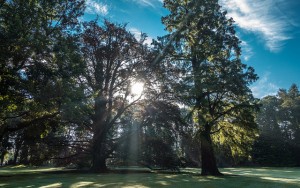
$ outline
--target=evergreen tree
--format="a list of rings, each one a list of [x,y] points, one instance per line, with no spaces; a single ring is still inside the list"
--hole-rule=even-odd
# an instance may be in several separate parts
[[[237,129],[243,129],[243,135],[254,136],[253,131],[256,127],[253,114],[256,107],[256,102],[248,86],[257,79],[256,75],[253,68],[241,63],[240,57],[241,51],[239,45],[240,41],[236,36],[233,24],[233,20],[226,17],[226,12],[222,10],[217,0],[206,0],[202,1],[192,0],[165,0],[164,5],[171,13],[162,19],[167,29],[171,34],[165,37],[160,43],[162,53],[168,53],[164,61],[176,70],[178,78],[173,81],[175,92],[184,104],[190,107],[195,121],[195,126],[201,145],[202,175],[221,175],[217,167],[213,146],[212,135],[222,131],[227,133],[227,137],[235,134]],[[244,139],[240,136],[239,140]]]

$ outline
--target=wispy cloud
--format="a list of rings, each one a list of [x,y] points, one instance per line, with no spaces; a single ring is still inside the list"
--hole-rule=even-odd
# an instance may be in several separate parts
[[[242,56],[245,61],[248,61],[254,54],[254,53],[251,47],[246,41],[242,41],[241,44],[242,52]]]
[[[272,52],[276,52],[280,51],[286,40],[293,38],[288,32],[291,27],[287,18],[282,11],[280,6],[286,5],[285,0],[221,0],[222,5],[228,12],[228,16],[233,18],[238,26],[243,29],[247,31],[255,33],[262,37],[267,48]]]
[[[163,0],[130,0],[128,1],[132,1],[139,4],[140,5],[145,6],[149,6],[153,8],[155,8],[158,2],[159,3],[163,3]]]
[[[135,28],[129,28],[129,31],[134,35],[137,40],[140,40],[141,38],[141,33],[142,33],[139,29]],[[146,44],[151,45],[152,41],[153,38],[148,36],[144,42]]]
[[[270,95],[276,95],[280,87],[273,83],[269,81],[269,78],[271,74],[270,72],[265,72],[261,78],[253,85],[250,87],[252,91],[254,96],[258,98],[261,98]]]
[[[107,5],[103,3],[99,2],[99,0],[87,0],[86,3],[86,8],[85,12],[90,14],[107,15],[108,13],[108,5]]]

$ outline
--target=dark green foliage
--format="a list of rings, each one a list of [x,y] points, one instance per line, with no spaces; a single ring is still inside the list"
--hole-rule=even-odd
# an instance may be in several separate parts
[[[270,166],[291,166],[300,165],[299,154],[300,150],[299,149],[299,132],[300,126],[299,122],[300,112],[300,94],[297,86],[294,83],[287,92],[285,89],[280,89],[277,96],[267,96],[261,100],[262,107],[260,112],[257,118],[257,122],[259,125],[260,130],[260,134],[254,145],[253,152],[253,160],[261,165]]]
[[[135,112],[134,116],[127,116],[134,120],[123,125],[121,136],[116,155],[116,157],[122,160],[124,164],[144,166],[153,169],[165,169],[178,170],[181,165],[181,161],[179,160],[178,145],[177,141],[180,134],[179,127],[185,125],[181,118],[180,112],[178,107],[170,103],[163,101],[143,101],[139,107],[138,112]]]
[[[257,78],[253,68],[247,66],[241,62],[240,57],[241,52],[239,46],[240,42],[235,33],[235,29],[233,25],[233,20],[226,17],[226,12],[222,10],[217,0],[198,1],[194,0],[177,0],[177,1],[165,0],[164,5],[171,13],[162,19],[167,29],[171,34],[161,39],[158,43],[161,53],[166,53],[166,57],[163,61],[167,69],[171,69],[170,73],[174,79],[170,79],[172,87],[176,96],[181,102],[190,108],[196,131],[195,138],[200,140],[201,147],[202,175],[219,175],[213,148],[214,139],[212,135],[221,134],[225,137],[229,138],[236,134],[236,130],[244,133],[234,138],[239,141],[243,140],[243,135],[249,138],[253,137],[256,127],[253,114],[257,108],[256,101],[252,95],[249,85],[254,82]],[[236,146],[241,143],[231,141],[230,146]]]
[[[179,167],[181,166],[181,162],[180,160],[172,148],[169,144],[164,142],[163,139],[155,138],[145,138],[145,140],[142,147],[143,148],[142,152],[142,164],[153,169],[167,169],[172,170],[179,171]]]
[[[62,116],[66,116],[65,106],[69,106],[70,101],[81,96],[73,94],[81,94],[82,90],[76,86],[74,79],[81,72],[82,64],[81,56],[79,52],[76,30],[78,23],[77,18],[82,15],[84,6],[83,1],[79,0],[73,1],[62,0],[48,1],[38,1],[10,0],[8,1],[1,1],[0,6],[0,96],[0,139],[7,136],[11,140],[15,140],[15,154],[13,161],[17,161],[19,153],[21,153],[20,160],[26,163],[29,157],[34,163],[41,164],[45,159],[39,155],[47,156],[51,152],[47,153],[47,149],[45,149],[45,153],[38,154],[42,148],[48,148],[43,143],[42,138],[46,138],[55,129],[59,129],[62,124]]]
[[[173,170],[177,170],[181,163],[179,159],[178,145],[177,141],[180,136],[180,127],[185,126],[185,124],[181,118],[181,114],[178,106],[172,104],[164,101],[152,101],[151,104],[146,106],[143,114],[142,115],[142,126],[144,134],[142,144],[142,160],[149,166],[156,166]]]

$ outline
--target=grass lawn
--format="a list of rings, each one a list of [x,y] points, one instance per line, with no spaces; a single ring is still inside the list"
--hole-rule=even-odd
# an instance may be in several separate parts
[[[163,173],[148,173],[145,171],[137,171],[130,173],[119,173],[97,174],[66,170],[61,168],[44,168],[10,167],[6,167],[4,168],[0,168],[0,187],[39,187],[43,188],[66,187],[133,187],[140,187],[144,188],[149,187],[175,187],[186,188],[190,187],[205,188],[215,188],[220,187],[241,188],[245,187],[262,188],[269,188],[300,187],[300,168],[230,168],[220,169],[226,175],[222,177],[203,177],[199,175],[200,169],[183,169],[181,174]]]

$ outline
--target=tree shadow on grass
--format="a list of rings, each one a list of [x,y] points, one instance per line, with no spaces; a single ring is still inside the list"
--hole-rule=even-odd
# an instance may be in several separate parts
[[[73,171],[57,171],[28,174],[18,174],[7,177],[0,177],[0,187],[40,187],[44,188],[63,187],[119,187],[185,187],[183,188],[192,187],[231,187],[254,187],[258,188],[263,187],[263,188],[274,187],[283,187],[300,188],[300,182],[296,179],[265,177],[254,177],[242,175],[229,174],[225,174],[225,176],[218,177],[208,176],[205,177],[201,176],[197,173],[186,172],[176,173],[169,173],[165,172],[161,173],[153,172],[121,170],[98,174],[99,173],[91,173],[88,171]]]

